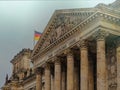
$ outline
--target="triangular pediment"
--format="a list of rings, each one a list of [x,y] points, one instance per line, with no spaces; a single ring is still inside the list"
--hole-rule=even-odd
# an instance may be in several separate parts
[[[34,49],[33,53],[32,57],[33,56],[40,51],[41,51],[46,48],[53,43],[63,36],[63,35],[71,30],[76,26],[89,17],[95,12],[95,9],[93,8],[88,8],[84,9],[77,9],[61,10],[56,10],[52,17],[51,18],[48,24],[45,29],[41,38],[38,42]]]
[[[66,13],[61,13],[57,14],[54,21],[53,20],[54,24],[53,23],[51,27],[50,25],[48,32],[49,34],[48,33],[45,39],[44,43],[42,43],[43,45],[42,44],[41,49],[45,48],[49,45],[53,43],[57,40],[62,36],[73,28],[80,23],[90,16],[90,15],[94,13],[92,12],[84,12],[74,13],[75,12],[71,13],[67,14],[68,13],[64,14]]]
[[[107,14],[118,16],[120,15],[119,13],[119,9],[118,8],[117,12],[115,8],[119,7],[120,1],[120,0],[116,0],[116,1],[109,5],[102,4],[98,4],[96,7],[92,8],[88,8],[74,9],[60,10],[56,10],[48,23],[43,33],[41,38],[40,39],[37,43],[33,50],[32,57],[37,56],[39,52],[39,56],[41,52],[42,53],[45,53],[45,49],[47,52],[48,50],[47,48],[51,49],[53,47],[48,47],[53,45],[55,45],[58,40],[68,32],[74,29],[76,26],[81,25],[81,23],[85,21],[89,18],[94,16],[96,13],[100,12],[105,13],[109,13]],[[57,44],[58,46],[58,43]]]
[[[108,5],[110,6],[110,7],[116,10],[120,11],[120,0],[116,0],[116,1]]]

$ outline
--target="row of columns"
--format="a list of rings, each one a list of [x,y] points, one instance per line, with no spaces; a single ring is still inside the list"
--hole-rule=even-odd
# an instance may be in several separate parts
[[[105,39],[103,38],[98,38],[97,41],[97,62],[96,60],[97,64],[97,90],[107,90],[106,85],[106,65],[105,48]],[[89,87],[88,84],[89,74],[88,76],[89,71],[88,64],[88,52],[87,45],[86,41],[82,41],[80,44],[80,59],[81,57],[80,62],[80,90],[93,90],[93,88],[95,87],[91,86],[92,89],[88,88]],[[67,85],[67,90],[74,90],[74,62],[74,60],[75,62],[73,53],[70,49],[67,53],[67,83],[66,87]],[[62,84],[62,80],[63,80],[65,79],[61,79],[61,62],[59,58],[58,57],[55,61],[54,65],[55,67],[54,74],[55,72],[54,85],[54,90],[64,90],[64,88]],[[51,90],[51,81],[50,66],[47,64],[45,68],[45,90]],[[42,75],[41,70],[40,73],[37,73],[36,78],[36,90],[42,90]],[[40,70],[42,69],[38,69]]]

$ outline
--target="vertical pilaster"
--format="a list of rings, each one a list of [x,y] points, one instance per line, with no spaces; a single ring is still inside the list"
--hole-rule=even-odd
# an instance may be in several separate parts
[[[88,90],[88,52],[87,45],[87,41],[83,40],[80,44],[80,52],[81,56],[80,54],[81,58],[81,62],[80,65],[81,63],[80,68],[81,74],[80,77],[81,75],[80,81],[81,79],[81,86],[80,84],[81,90]]]
[[[97,40],[97,90],[108,90],[107,88],[107,84],[106,86],[107,83],[106,72],[106,60],[105,45],[105,34],[107,34],[103,31],[99,31],[98,33]]]
[[[50,65],[48,62],[45,67],[45,90],[51,90],[51,78]]]
[[[60,58],[56,57],[55,64],[55,90],[61,90],[61,65]]]
[[[36,69],[36,90],[42,90],[42,67],[41,69],[40,67]]]
[[[73,52],[70,50],[68,50],[67,55],[67,90],[74,90],[74,59]]]

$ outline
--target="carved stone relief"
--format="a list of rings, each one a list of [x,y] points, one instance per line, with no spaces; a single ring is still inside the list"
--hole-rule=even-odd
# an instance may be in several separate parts
[[[61,37],[63,35],[68,32],[70,31],[68,30],[70,30],[81,22],[93,13],[89,13],[91,14],[84,12],[80,12],[82,13],[77,13],[71,14],[73,13],[65,14],[61,13],[61,14],[56,15],[56,17],[54,25],[51,29],[52,29],[45,41],[42,47],[43,48],[44,48],[51,44]]]

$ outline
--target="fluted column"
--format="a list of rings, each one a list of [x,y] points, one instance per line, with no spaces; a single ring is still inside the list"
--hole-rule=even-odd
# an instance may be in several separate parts
[[[107,88],[107,84],[106,86],[107,83],[106,72],[106,60],[105,45],[105,39],[106,33],[103,31],[99,31],[97,37],[97,90],[108,90]]]
[[[61,65],[60,58],[56,57],[55,64],[55,90],[61,90]]]
[[[51,78],[50,65],[48,62],[45,67],[45,90],[51,90]]]
[[[42,90],[42,67],[41,69],[40,67],[36,69],[36,90]]]
[[[80,77],[81,75],[80,81],[81,79],[81,86],[80,84],[81,90],[88,90],[88,55],[87,42],[86,40],[82,40],[84,41],[80,42],[80,55],[81,53],[80,57],[81,55],[80,69],[81,74]]]
[[[116,50],[117,62],[117,90],[120,90],[120,39],[119,41],[118,39],[116,44],[118,44]]]
[[[67,55],[67,90],[74,90],[74,59],[73,52],[70,50],[68,50]]]

